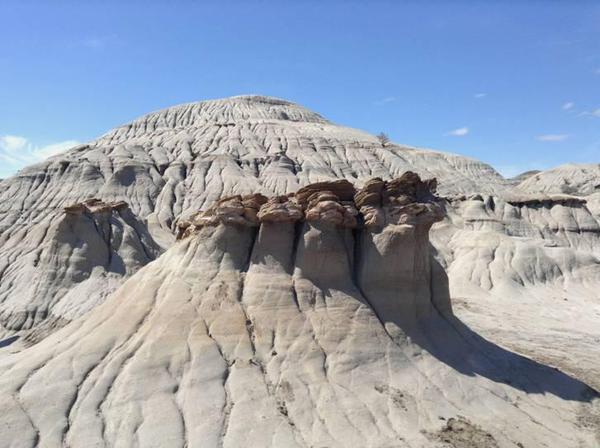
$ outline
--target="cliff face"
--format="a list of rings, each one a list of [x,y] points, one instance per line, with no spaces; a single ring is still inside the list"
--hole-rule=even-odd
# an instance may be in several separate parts
[[[0,429],[0,443],[4,446],[242,446],[255,447],[435,446],[450,439],[460,446],[582,446],[593,444],[595,427],[581,423],[579,415],[596,416],[595,393],[584,384],[568,376],[507,351],[479,337],[452,314],[448,301],[447,281],[429,252],[428,228],[443,217],[441,202],[431,191],[433,185],[408,172],[399,179],[388,182],[374,179],[357,191],[347,182],[321,183],[304,188],[293,195],[268,198],[258,195],[227,198],[185,223],[179,241],[154,262],[141,269],[104,302],[85,316],[26,350],[0,360],[0,394],[6,426]]]
[[[387,182],[380,179],[371,179],[358,191],[347,181],[323,182],[309,185],[292,194],[268,199],[261,195],[237,196],[220,200],[208,210],[193,216],[192,220],[179,223],[179,238],[188,238],[208,226],[231,225],[250,229],[248,239],[257,241],[252,250],[252,259],[269,258],[285,249],[291,253],[279,256],[287,261],[282,265],[289,271],[294,267],[321,289],[338,288],[351,288],[371,305],[376,313],[395,323],[387,330],[396,337],[400,327],[413,325],[421,318],[428,318],[432,313],[431,274],[429,240],[428,234],[433,223],[442,220],[444,213],[438,198],[434,196],[436,181],[422,181],[416,173],[406,172],[400,178]],[[450,303],[440,304],[441,309],[448,312]]]

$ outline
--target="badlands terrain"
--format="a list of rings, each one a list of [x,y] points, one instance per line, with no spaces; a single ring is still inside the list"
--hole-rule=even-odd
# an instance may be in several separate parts
[[[600,447],[600,177],[600,165],[567,165],[506,180],[485,163],[456,155],[381,142],[371,134],[337,125],[296,104],[270,97],[245,96],[187,104],[146,115],[95,140],[23,170],[0,183],[0,447],[116,446],[173,447]]]

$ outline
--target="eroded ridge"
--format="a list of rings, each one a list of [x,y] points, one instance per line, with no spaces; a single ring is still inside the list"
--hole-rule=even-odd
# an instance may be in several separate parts
[[[92,311],[37,344],[0,361],[0,400],[6,425],[0,428],[0,446],[158,446],[259,447],[436,446],[448,440],[458,446],[536,446],[593,447],[596,427],[594,393],[578,380],[509,352],[481,338],[441,307],[448,287],[429,252],[428,229],[445,210],[434,194],[435,183],[409,173],[390,183],[375,178],[358,191],[347,182],[313,184],[291,196],[238,196],[227,198],[183,225],[179,242],[143,268]]]
[[[129,206],[126,201],[105,202],[96,198],[92,198],[81,202],[64,207],[65,214],[70,215],[80,215],[84,213],[91,213],[91,214],[116,211],[128,210]]]
[[[373,178],[358,190],[347,180],[314,183],[306,186],[294,193],[268,198],[262,194],[240,195],[227,197],[218,201],[210,208],[178,223],[177,239],[185,238],[193,234],[203,227],[224,224],[243,225],[253,227],[259,226],[263,222],[294,222],[299,221],[327,223],[347,228],[367,228],[373,231],[380,231],[388,224],[413,226],[422,221],[431,224],[442,219],[444,215],[442,206],[435,194],[437,183],[435,179],[422,181],[418,174],[408,171],[398,178],[390,181],[385,181],[380,178]]]
[[[422,180],[415,172],[406,172],[401,177],[388,181],[377,178],[371,179],[359,190],[346,180],[316,183],[304,187],[292,194],[268,198],[261,194],[239,195],[221,199],[213,207],[179,223],[178,239],[185,239],[205,229],[221,225],[238,227],[251,233],[250,240],[257,241],[252,253],[263,258],[275,255],[279,250],[276,244],[264,245],[272,239],[279,245],[292,245],[295,259],[290,262],[288,270],[296,269],[322,289],[352,287],[373,310],[393,338],[403,339],[419,320],[430,318],[435,308],[442,313],[451,313],[451,307],[446,293],[436,298],[432,293],[432,277],[440,274],[437,270],[432,274],[430,255],[429,232],[432,225],[444,217],[443,202],[435,195],[436,179]]]
[[[125,201],[104,201],[93,198],[64,207],[62,212],[44,229],[37,232],[35,245],[26,256],[16,258],[6,271],[0,289],[0,326],[9,332],[28,331],[40,326],[37,330],[22,335],[28,342],[35,342],[98,305],[128,277],[157,257],[162,251],[149,233],[144,223],[134,214]],[[11,285],[20,282],[25,285],[17,294],[12,291]]]

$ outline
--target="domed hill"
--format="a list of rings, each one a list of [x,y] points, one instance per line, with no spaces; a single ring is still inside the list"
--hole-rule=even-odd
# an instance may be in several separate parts
[[[130,124],[118,128],[95,141],[23,170],[18,175],[0,183],[0,196],[3,200],[0,209],[1,230],[12,230],[21,223],[45,213],[87,199],[89,194],[107,201],[125,200],[137,215],[149,219],[154,234],[173,231],[173,220],[183,212],[206,208],[216,199],[233,194],[247,194],[260,191],[266,194],[285,194],[309,183],[341,178],[360,183],[372,177],[392,178],[409,169],[440,180],[443,193],[491,192],[504,186],[504,180],[490,167],[480,162],[463,157],[389,144],[383,148],[376,138],[364,132],[332,124],[318,115],[292,103],[267,97],[247,96],[195,103],[171,108],[144,116]]]
[[[188,128],[196,128],[205,126],[212,123],[223,125],[235,125],[240,122],[249,121],[290,121],[310,123],[332,124],[320,115],[301,106],[278,98],[254,95],[246,95],[214,100],[183,104],[145,115],[129,124],[119,127],[107,133],[104,137],[111,139],[128,139],[134,136],[144,135],[152,131],[163,129]]]
[[[245,96],[189,104],[150,114],[118,128],[99,139],[27,168],[0,183],[0,314],[39,316],[29,322],[38,322],[41,317],[51,314],[53,304],[68,292],[67,283],[57,290],[56,296],[39,301],[36,295],[21,294],[31,288],[28,272],[36,270],[34,254],[39,253],[38,235],[47,235],[52,225],[63,213],[63,208],[95,197],[107,203],[125,201],[132,213],[144,222],[153,238],[165,248],[173,243],[177,221],[225,196],[258,192],[269,194],[289,193],[309,183],[334,179],[345,179],[360,183],[374,176],[389,179],[410,169],[444,181],[443,192],[491,191],[501,188],[504,181],[487,165],[462,157],[392,145],[381,146],[376,138],[366,133],[332,124],[317,114],[295,104],[269,97]],[[20,330],[20,320],[11,318],[10,331]],[[0,325],[7,320],[0,317]]]
[[[192,217],[177,243],[155,261],[141,269],[102,305],[29,349],[0,359],[1,445],[19,447],[89,446],[362,447],[577,447],[597,445],[599,413],[597,394],[575,379],[503,349],[478,336],[452,314],[445,276],[429,253],[428,228],[443,217],[444,203],[431,193],[434,182],[423,182],[415,175],[408,173],[390,182],[374,179],[358,192],[348,181],[325,182],[303,188],[294,195],[268,198],[259,194],[231,197]]]
[[[519,188],[525,191],[533,193],[563,193],[579,195],[587,195],[600,192],[600,164],[567,164],[546,171],[538,172],[531,176],[527,177],[524,181],[519,184]]]

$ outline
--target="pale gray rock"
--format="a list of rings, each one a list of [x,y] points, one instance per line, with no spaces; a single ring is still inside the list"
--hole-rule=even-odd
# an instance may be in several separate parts
[[[532,193],[563,193],[583,196],[597,192],[600,192],[600,163],[598,164],[574,164],[562,165],[556,168],[544,171],[538,172],[524,179],[517,187],[521,190]]]
[[[156,261],[145,266],[93,311],[28,349],[0,359],[0,391],[5,425],[0,432],[2,446],[191,446],[256,447],[439,446],[439,441],[452,440],[472,446],[484,439],[486,446],[593,446],[595,439],[596,393],[578,380],[505,350],[479,337],[440,305],[449,299],[440,271],[436,271],[436,289],[432,287],[435,260],[429,256],[427,229],[441,217],[436,198],[429,196],[426,202],[415,201],[377,231],[384,236],[369,246],[362,242],[373,241],[373,228],[351,229],[325,219],[310,221],[266,221],[260,224],[225,220],[208,222],[176,243]],[[414,215],[420,204],[428,209]],[[375,257],[375,244],[384,256]]]
[[[599,331],[600,305],[597,292],[600,288],[600,227],[598,216],[588,209],[586,199],[560,196],[552,200],[548,195],[540,195],[537,200],[530,195],[524,200],[503,200],[495,197],[479,195],[446,202],[447,217],[432,228],[432,243],[436,250],[436,256],[448,274],[450,291],[456,312],[473,326],[490,338],[529,356],[562,368],[600,388],[600,366]]]
[[[0,295],[0,307],[11,296],[9,308],[19,301],[19,310],[28,310],[33,296],[20,293],[26,287],[27,274],[18,281],[9,280],[2,272],[17,259],[25,257],[28,245],[47,232],[66,206],[94,198],[107,202],[125,201],[132,211],[146,226],[153,239],[163,248],[169,247],[176,239],[179,223],[189,223],[191,215],[208,208],[216,201],[226,197],[262,193],[270,196],[289,194],[310,183],[342,179],[358,185],[375,176],[390,180],[411,169],[427,177],[436,177],[443,183],[442,192],[462,193],[503,191],[508,184],[489,166],[463,157],[390,144],[383,147],[375,137],[360,131],[335,125],[317,114],[287,101],[261,96],[244,96],[182,105],[150,114],[112,131],[95,141],[79,146],[39,164],[26,168],[13,177],[0,182],[0,278],[5,293]],[[46,316],[43,312],[28,320],[35,325]],[[347,210],[345,218],[351,226],[353,210]]]
[[[526,176],[517,187],[481,162],[459,156],[393,144],[382,145],[373,135],[336,125],[300,106],[276,98],[245,96],[182,105],[147,115],[94,141],[30,167],[0,183],[0,400],[3,406],[0,446],[441,446],[597,446],[600,423],[599,402],[582,381],[600,390],[600,205],[597,166],[568,166]],[[494,343],[537,360],[528,360]]]
[[[46,328],[55,329],[80,316],[99,304],[127,278],[159,255],[161,251],[144,226],[124,202],[105,203],[96,199],[91,199],[82,203],[72,204],[57,212],[56,218],[31,226],[26,235],[2,247],[8,261],[2,267],[2,281],[0,285],[0,322],[5,331],[18,331],[29,330],[48,320]],[[41,331],[31,340],[36,340],[45,333]]]

